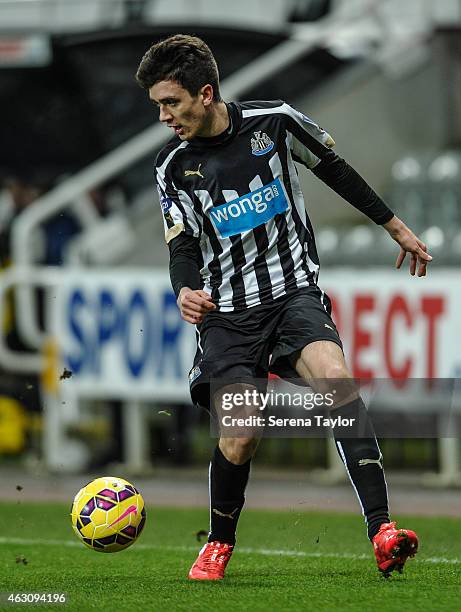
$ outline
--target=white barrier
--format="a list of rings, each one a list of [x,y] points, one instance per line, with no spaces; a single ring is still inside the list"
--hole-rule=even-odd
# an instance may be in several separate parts
[[[0,343],[0,362],[5,368],[49,372],[44,377],[46,436],[44,447],[48,466],[57,469],[63,467],[65,455],[69,457],[68,465],[79,466],[66,439],[66,426],[78,419],[80,398],[120,398],[139,408],[141,402],[146,400],[174,403],[190,402],[186,377],[195,351],[195,328],[181,320],[166,272],[124,268],[99,270],[53,268],[23,269],[17,268],[0,277],[0,305],[4,305],[4,292],[15,284],[47,286],[45,313],[47,343],[41,354],[28,356],[13,354],[6,348],[3,336]],[[335,319],[344,342],[345,352],[354,375],[359,378],[461,378],[461,355],[458,348],[461,337],[461,273],[439,269],[432,277],[417,279],[396,271],[335,269],[323,273],[323,285],[332,299]],[[454,431],[452,439],[439,441],[440,484],[452,484],[460,480],[459,439]],[[137,419],[126,419],[130,452],[126,462],[133,467],[142,464],[142,408],[136,411]],[[73,376],[58,383],[58,375],[66,367]],[[399,406],[403,413],[407,407]]]

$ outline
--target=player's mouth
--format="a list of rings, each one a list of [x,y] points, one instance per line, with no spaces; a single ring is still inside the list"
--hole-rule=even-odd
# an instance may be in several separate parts
[[[184,130],[183,126],[179,125],[172,125],[168,126],[171,127],[174,131],[176,136],[179,136],[184,135],[185,130]]]

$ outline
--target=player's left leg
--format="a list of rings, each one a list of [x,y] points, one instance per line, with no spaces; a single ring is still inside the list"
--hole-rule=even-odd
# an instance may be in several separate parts
[[[390,523],[387,492],[381,454],[368,413],[345,362],[343,353],[339,345],[334,342],[322,340],[310,343],[292,358],[293,365],[300,376],[320,392],[326,392],[332,383],[337,387],[336,401],[331,411],[331,416],[354,420],[361,437],[352,437],[346,429],[333,428],[337,448],[358,497],[367,525],[369,538],[373,545],[379,568],[386,576],[395,569],[401,571],[408,556],[412,556],[416,553],[418,542],[416,535],[412,530],[395,530],[395,523]]]

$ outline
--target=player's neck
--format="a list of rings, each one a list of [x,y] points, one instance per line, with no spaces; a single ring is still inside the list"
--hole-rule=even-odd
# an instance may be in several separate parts
[[[211,108],[206,127],[199,136],[209,138],[217,136],[221,134],[226,130],[227,130],[230,124],[230,119],[226,104],[223,102],[218,102]]]

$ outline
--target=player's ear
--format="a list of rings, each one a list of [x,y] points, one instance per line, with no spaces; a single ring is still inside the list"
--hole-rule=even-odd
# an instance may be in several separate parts
[[[207,84],[201,88],[200,92],[202,97],[203,104],[206,108],[207,107],[213,102],[214,98],[214,93],[213,88],[211,84]]]

